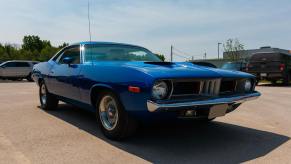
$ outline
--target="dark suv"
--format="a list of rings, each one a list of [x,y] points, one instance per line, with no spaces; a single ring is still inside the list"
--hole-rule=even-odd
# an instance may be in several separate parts
[[[291,75],[291,56],[290,54],[276,53],[259,53],[255,54],[250,58],[249,63],[247,66],[246,71],[249,73],[256,75],[258,81],[263,79],[271,81],[273,83],[275,83],[279,80],[283,80],[284,85],[288,85],[290,81]]]

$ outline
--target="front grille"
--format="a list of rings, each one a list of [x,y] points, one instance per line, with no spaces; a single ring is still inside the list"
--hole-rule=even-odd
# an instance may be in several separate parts
[[[173,89],[174,87],[172,95],[188,95],[199,94],[200,90],[200,82],[198,81],[192,81],[188,82],[174,82],[173,85]]]
[[[219,89],[221,80],[219,79],[215,79],[211,80],[205,80],[201,81],[201,87],[200,94],[205,95],[211,96],[215,96],[219,94]]]
[[[236,88],[237,81],[235,80],[222,80],[220,88],[220,93],[218,94],[222,95],[226,95],[233,94],[235,92]]]
[[[196,80],[174,80],[172,81],[173,83],[172,93],[170,97],[172,99],[179,99],[188,98],[192,97],[192,98],[204,96],[204,97],[215,96],[219,94],[220,79],[206,79],[198,80],[194,79]]]
[[[175,80],[171,80],[172,85],[171,90],[171,95],[170,93],[169,99],[174,100],[184,100],[188,99],[195,100],[205,99],[217,96],[228,96],[236,94],[244,93],[244,85],[245,79],[231,79],[227,78],[225,79],[201,79]]]

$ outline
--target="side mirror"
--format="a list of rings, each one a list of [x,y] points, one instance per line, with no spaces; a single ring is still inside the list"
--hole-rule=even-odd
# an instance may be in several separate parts
[[[1,65],[3,66],[0,66],[1,68],[5,68],[5,65]]]
[[[61,61],[64,63],[69,65],[72,64],[74,59],[71,57],[66,57]]]

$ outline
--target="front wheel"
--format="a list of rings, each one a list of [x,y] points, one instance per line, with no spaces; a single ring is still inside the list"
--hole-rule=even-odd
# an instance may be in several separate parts
[[[42,109],[47,110],[53,110],[57,108],[58,103],[58,99],[53,95],[49,93],[44,82],[43,81],[40,83],[39,92],[39,96],[41,107]]]
[[[100,95],[96,105],[96,114],[97,120],[104,135],[109,138],[114,140],[118,140],[123,139],[130,136],[134,133],[137,128],[137,122],[131,117],[128,114],[124,109],[123,106],[117,96],[113,93],[108,91],[109,92],[104,92]]]

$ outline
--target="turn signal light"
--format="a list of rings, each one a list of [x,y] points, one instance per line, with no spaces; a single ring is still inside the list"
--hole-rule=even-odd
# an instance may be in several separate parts
[[[128,91],[135,93],[140,93],[140,91],[141,91],[139,87],[129,86],[128,89]]]

